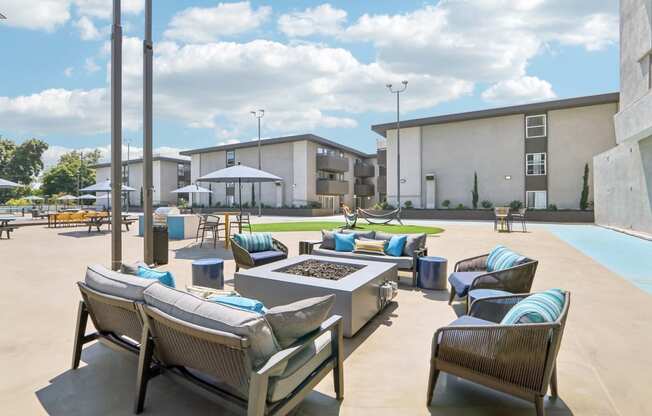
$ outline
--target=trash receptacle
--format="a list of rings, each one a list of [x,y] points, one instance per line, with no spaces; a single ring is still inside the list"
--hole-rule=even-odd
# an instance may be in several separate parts
[[[167,225],[153,225],[153,259],[155,264],[160,265],[168,263],[168,229]]]

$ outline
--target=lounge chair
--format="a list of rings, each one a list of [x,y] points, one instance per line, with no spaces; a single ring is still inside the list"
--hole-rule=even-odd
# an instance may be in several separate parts
[[[249,252],[238,243],[236,238],[231,238],[230,240],[233,256],[236,263],[236,272],[240,270],[240,268],[246,269],[266,264],[285,259],[288,257],[288,248],[282,243],[276,239],[272,239],[273,246],[272,250],[268,250],[253,252]],[[256,235],[255,233],[250,235]],[[242,234],[246,236],[247,234]]]
[[[427,405],[431,403],[439,374],[442,371],[517,397],[533,402],[538,416],[544,416],[543,399],[550,387],[552,396],[556,397],[558,393],[556,367],[556,360],[565,326],[570,302],[570,294],[566,292],[562,312],[554,322],[505,325],[499,323],[510,308],[530,294],[520,294],[476,300],[471,307],[470,314],[457,319],[447,326],[437,330],[433,336],[429,383],[427,391]]]
[[[358,217],[357,213],[352,211],[349,207],[343,204],[342,205],[342,209],[345,220],[345,224],[344,228],[350,229],[355,228],[357,221]]]

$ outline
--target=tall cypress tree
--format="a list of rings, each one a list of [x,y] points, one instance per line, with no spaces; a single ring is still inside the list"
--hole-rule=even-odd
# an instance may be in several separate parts
[[[473,209],[477,209],[478,205],[479,196],[478,187],[478,181],[477,172],[474,172],[474,181],[473,190],[471,191],[472,195],[472,203]]]
[[[580,200],[580,209],[585,211],[588,207],[589,189],[589,168],[588,163],[586,163],[584,169],[583,182]]]

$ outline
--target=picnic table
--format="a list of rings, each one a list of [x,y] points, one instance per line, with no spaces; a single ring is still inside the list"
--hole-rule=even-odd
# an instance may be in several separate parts
[[[0,240],[2,237],[2,233],[6,231],[7,239],[10,239],[10,233],[15,230],[15,227],[9,225],[10,222],[15,221],[15,217],[0,217]]]
[[[111,229],[111,217],[106,215],[102,215],[101,213],[91,214],[87,215],[88,230],[89,234],[94,226],[98,232],[101,231],[101,227],[104,225],[107,225],[109,230]],[[129,214],[122,214],[122,219],[121,223],[125,226],[126,230],[129,231],[129,226],[135,221],[129,218]]]

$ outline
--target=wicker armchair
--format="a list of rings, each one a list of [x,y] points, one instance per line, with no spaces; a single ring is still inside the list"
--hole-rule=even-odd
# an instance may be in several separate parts
[[[288,257],[288,249],[282,242],[272,238],[274,250],[251,253],[237,243],[235,239],[231,238],[230,241],[233,255],[236,265],[236,273],[241,268],[245,269],[262,265],[285,259]]]
[[[334,315],[322,323],[320,327],[274,355],[259,369],[252,368],[249,339],[237,335],[197,326],[177,319],[151,306],[140,303],[139,307],[144,323],[141,341],[142,346],[139,361],[137,382],[138,390],[135,410],[137,414],[143,410],[148,380],[160,373],[161,369],[175,372],[233,404],[246,409],[248,416],[286,415],[306,397],[318,383],[332,371],[336,396],[339,401],[343,398],[343,337],[341,317]],[[293,390],[280,399],[274,396],[275,377],[284,372],[291,360],[313,346],[316,339],[330,332],[330,353],[314,370],[307,373],[304,380]],[[155,352],[159,365],[153,365],[152,359]],[[207,380],[218,381],[213,383]]]
[[[552,396],[557,397],[556,360],[563,334],[570,303],[570,292],[565,294],[565,305],[558,319],[549,323],[502,325],[498,323],[510,308],[529,294],[523,294],[481,299],[473,303],[469,316],[464,316],[448,326],[438,329],[433,337],[430,373],[427,395],[427,405],[431,403],[440,370],[514,396],[533,402],[538,416],[544,416],[543,398],[550,387]]]
[[[482,255],[473,257],[462,260],[455,264],[454,271],[449,277],[451,284],[451,288],[449,304],[451,304],[456,295],[466,296],[469,291],[475,289],[495,289],[513,293],[526,293],[530,291],[538,264],[537,260],[529,259],[513,267],[491,272],[487,272],[487,259],[489,254]],[[465,291],[460,292],[455,287],[455,281],[462,282],[467,286]]]

